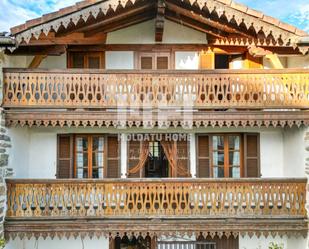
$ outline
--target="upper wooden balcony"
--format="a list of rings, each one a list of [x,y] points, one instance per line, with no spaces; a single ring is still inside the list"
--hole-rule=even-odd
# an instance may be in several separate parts
[[[182,108],[207,109],[309,109],[309,70],[224,70],[202,71],[111,71],[89,70],[56,70],[4,69],[3,108],[22,108],[35,109],[39,108],[80,109],[90,108],[99,109],[122,108]]]
[[[220,219],[224,218],[265,219],[285,219],[304,220],[306,216],[305,204],[306,200],[306,179],[225,179],[221,180],[215,179],[145,179],[129,180],[111,179],[109,180],[7,180],[8,196],[7,214],[6,219],[13,220],[70,219],[77,218],[100,219],[117,219],[121,218],[140,219],[158,218],[163,219],[183,219],[189,217],[193,219]]]

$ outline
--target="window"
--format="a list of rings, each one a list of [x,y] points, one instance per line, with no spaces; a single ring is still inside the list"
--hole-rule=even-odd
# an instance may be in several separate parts
[[[162,52],[158,53],[148,52],[150,53],[138,53],[138,64],[137,68],[143,70],[166,70],[171,68],[170,63],[170,53],[166,53]]]
[[[73,68],[80,69],[84,68],[93,69],[97,69],[104,68],[104,52],[70,52],[68,55],[68,68]]]
[[[75,162],[76,178],[82,179],[85,178],[103,178],[103,171],[104,165],[103,161],[104,155],[104,137],[100,136],[77,136],[75,142]]]
[[[223,178],[260,177],[260,167],[259,134],[253,133],[243,134],[217,134],[199,135],[197,138],[197,176],[204,178],[212,177],[215,178]]]
[[[61,179],[80,178],[78,179],[89,178],[119,178],[120,176],[119,142],[117,136],[113,135],[69,134],[58,134],[57,163],[57,178]]]
[[[240,178],[242,174],[241,173],[241,159],[240,161],[241,153],[241,139],[240,135],[212,135],[212,174],[214,178]]]

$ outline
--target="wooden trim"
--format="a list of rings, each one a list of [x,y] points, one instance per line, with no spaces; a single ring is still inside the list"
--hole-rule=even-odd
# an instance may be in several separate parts
[[[41,63],[47,56],[48,55],[35,55],[33,59],[29,65],[28,68],[31,69],[35,69],[39,67]]]
[[[143,74],[158,75],[162,74],[175,75],[182,75],[184,74],[188,75],[197,74],[231,74],[229,75],[241,74],[245,75],[252,74],[259,74],[263,75],[274,74],[286,74],[290,73],[301,74],[309,74],[309,69],[252,69],[248,70],[244,69],[225,69],[203,70],[143,70],[115,70],[93,69],[44,69],[36,68],[38,69],[18,68],[3,68],[3,73],[51,73],[74,74],[132,74],[130,75],[139,74]]]

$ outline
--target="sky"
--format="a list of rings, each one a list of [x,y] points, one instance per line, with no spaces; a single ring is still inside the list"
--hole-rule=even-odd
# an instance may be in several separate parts
[[[0,31],[9,31],[10,27],[12,27],[23,23],[28,20],[38,17],[44,14],[58,10],[64,7],[69,6],[81,0],[0,0]],[[247,5],[250,7],[261,11],[268,15],[278,18],[285,22],[289,23],[298,27],[299,28],[309,32],[309,0],[236,0],[236,2],[242,3]]]

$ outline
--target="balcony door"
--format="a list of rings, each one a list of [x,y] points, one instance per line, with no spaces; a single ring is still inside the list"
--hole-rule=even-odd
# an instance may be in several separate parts
[[[165,141],[160,141],[156,140],[147,142],[135,141],[130,141],[128,144],[128,178],[151,178],[184,177],[190,177],[189,162],[189,158],[188,141],[166,141],[163,139]]]

